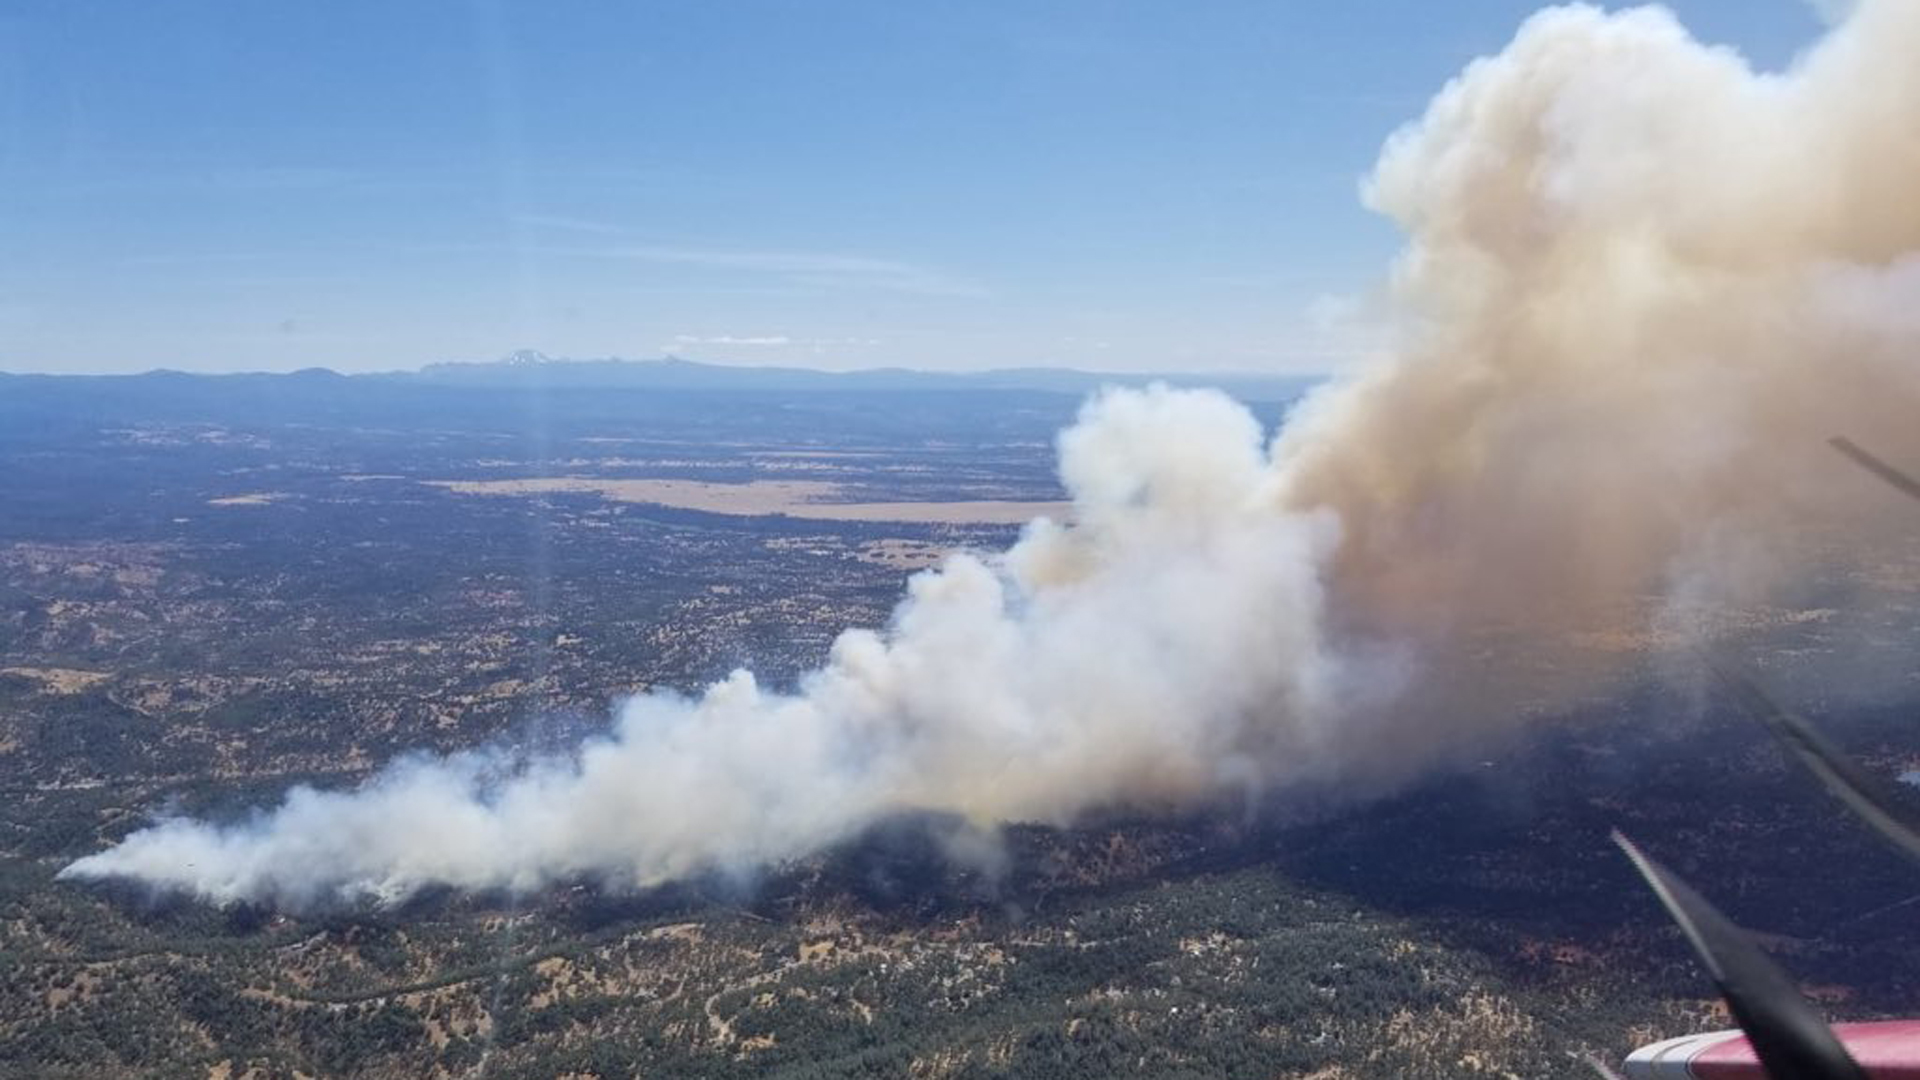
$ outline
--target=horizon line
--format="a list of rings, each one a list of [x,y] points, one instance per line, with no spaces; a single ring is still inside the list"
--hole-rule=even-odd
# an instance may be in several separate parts
[[[1357,358],[1354,353],[1314,354],[1332,362],[1318,369],[1283,370],[1239,368],[1121,371],[1041,363],[968,369],[926,367],[898,364],[851,368],[831,368],[779,363],[736,363],[664,353],[654,357],[553,357],[531,350],[518,350],[492,360],[455,359],[428,361],[415,366],[346,371],[324,365],[307,365],[302,367],[207,370],[159,366],[137,370],[35,370],[0,366],[0,376],[43,378],[135,378],[159,375],[179,375],[192,377],[326,375],[349,378],[419,375],[440,367],[497,368],[600,364],[651,365],[677,364],[723,371],[752,372],[795,372],[831,377],[895,374],[961,379],[1036,373],[1051,373],[1113,379],[1193,379],[1212,378],[1278,381],[1329,377],[1340,364]]]

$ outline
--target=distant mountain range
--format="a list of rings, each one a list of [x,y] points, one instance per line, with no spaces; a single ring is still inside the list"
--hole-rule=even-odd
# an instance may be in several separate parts
[[[794,367],[719,365],[668,357],[648,360],[551,358],[534,351],[519,351],[497,361],[435,363],[416,371],[345,375],[320,367],[279,374],[259,373],[204,375],[165,370],[122,376],[9,375],[0,371],[0,378],[20,383],[59,380],[147,385],[168,384],[177,389],[193,381],[275,384],[284,379],[315,383],[338,380],[369,387],[377,383],[469,389],[517,389],[802,393],[822,391],[845,392],[1017,391],[1081,396],[1105,386],[1142,386],[1157,382],[1186,387],[1217,387],[1246,402],[1289,402],[1320,380],[1319,376],[1182,373],[1121,374],[1046,367],[1014,368],[972,372],[937,372],[897,368],[834,372]]]
[[[717,365],[670,357],[648,360],[608,359],[558,359],[523,350],[498,361],[437,363],[409,375],[391,376],[460,386],[704,390],[803,391],[855,391],[1012,390],[1083,395],[1104,386],[1141,386],[1156,382],[1179,386],[1212,386],[1248,401],[1289,401],[1320,380],[1320,376],[1267,376],[1243,374],[1107,373],[1045,367],[1014,368],[960,373],[888,368],[836,372],[794,367]]]

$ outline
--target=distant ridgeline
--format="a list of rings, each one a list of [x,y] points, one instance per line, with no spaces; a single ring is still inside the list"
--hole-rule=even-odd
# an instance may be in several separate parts
[[[442,363],[426,366],[417,375],[399,376],[442,385],[517,387],[785,391],[1021,391],[1083,395],[1104,386],[1142,386],[1156,382],[1185,387],[1216,387],[1246,402],[1288,402],[1319,380],[1319,376],[1188,373],[1117,374],[1044,367],[1014,368],[962,373],[885,368],[840,372],[790,367],[713,365],[671,357],[656,360],[592,359],[555,359],[524,350],[499,361]]]
[[[675,424],[691,401],[726,395],[741,409],[824,411],[858,410],[869,423],[889,413],[886,424],[903,433],[922,423],[945,429],[1013,411],[1057,427],[1070,421],[1082,398],[1104,386],[1176,385],[1217,387],[1250,405],[1271,423],[1320,378],[1312,376],[1105,374],[1054,368],[1026,368],[967,373],[880,369],[838,373],[799,368],[726,366],[682,360],[558,360],[523,351],[500,361],[433,364],[417,372],[345,375],[319,367],[287,373],[196,374],[163,369],[135,375],[0,375],[0,441],[15,442],[107,426],[158,422],[269,425],[284,423],[419,426],[456,430],[525,426],[531,404],[537,404],[543,420],[570,429],[593,428],[603,421]]]

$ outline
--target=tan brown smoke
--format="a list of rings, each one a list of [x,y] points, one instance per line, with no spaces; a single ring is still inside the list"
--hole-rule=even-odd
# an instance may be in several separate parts
[[[1841,433],[1920,462],[1920,41],[1920,3],[1871,1],[1783,75],[1756,74],[1733,52],[1702,47],[1658,7],[1610,15],[1585,6],[1535,16],[1501,56],[1477,62],[1437,97],[1422,120],[1390,139],[1366,196],[1402,226],[1409,238],[1392,286],[1400,347],[1354,385],[1337,388],[1285,433],[1279,452],[1288,504],[1337,507],[1346,535],[1335,562],[1336,611],[1359,627],[1436,644],[1508,628],[1535,638],[1621,629],[1651,604],[1752,600],[1801,570],[1811,532],[1844,523],[1865,554],[1878,548],[1858,531],[1884,499],[1836,465],[1823,440]]]

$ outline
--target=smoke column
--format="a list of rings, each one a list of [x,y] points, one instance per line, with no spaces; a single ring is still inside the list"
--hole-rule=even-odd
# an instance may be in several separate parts
[[[488,752],[398,763],[351,793],[294,789],[280,806],[234,826],[167,819],[67,868],[67,877],[126,877],[216,900],[399,899],[424,886],[524,890],[580,876],[630,886],[805,856],[898,812],[936,809],[979,823],[1066,822],[1099,809],[1177,807],[1316,784],[1385,784],[1502,732],[1606,673],[1597,642],[1686,629],[1700,612],[1764,597],[1803,580],[1815,566],[1774,541],[1818,520],[1869,542],[1882,492],[1822,446],[1843,431],[1896,461],[1920,458],[1920,3],[1863,0],[1785,74],[1755,73],[1735,53],[1696,44],[1666,11],[1556,7],[1529,19],[1503,54],[1474,63],[1386,146],[1364,196],[1408,237],[1389,287],[1393,345],[1366,370],[1315,395],[1275,437],[1223,395],[1160,389],[1099,395],[1059,439],[1059,471],[1075,507],[1071,526],[1037,521],[1000,556],[957,555],[915,578],[886,630],[848,630],[794,695],[767,693],[742,671],[693,698],[654,693],[624,702],[609,733],[569,754],[502,773]]]

